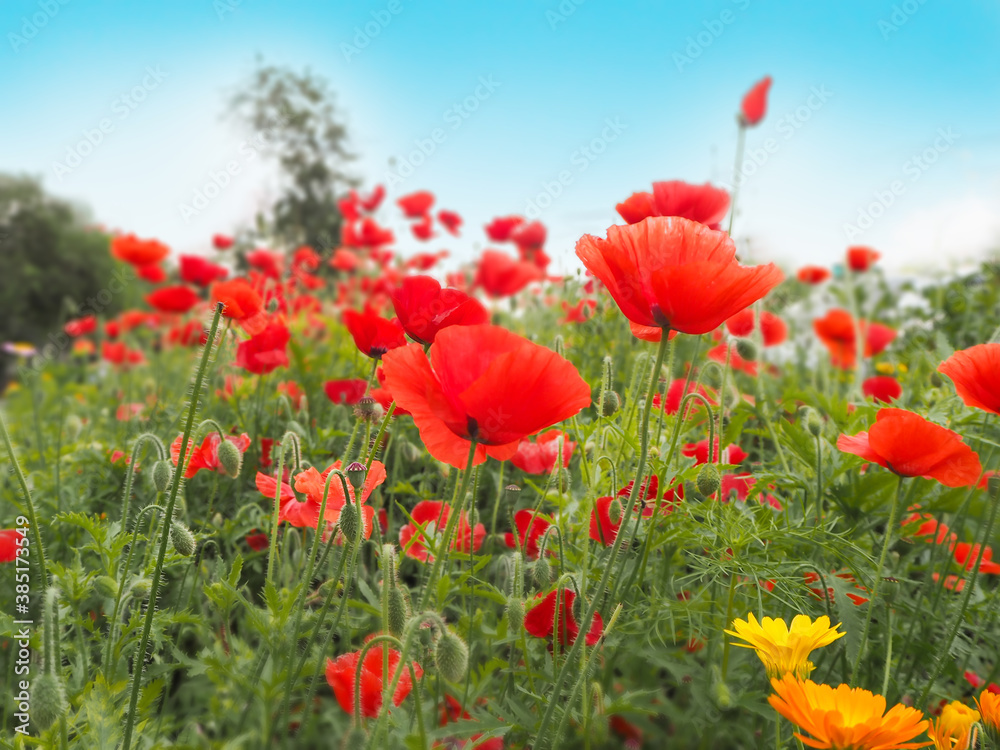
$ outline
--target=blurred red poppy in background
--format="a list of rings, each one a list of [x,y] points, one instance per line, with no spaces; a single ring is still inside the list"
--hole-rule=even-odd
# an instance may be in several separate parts
[[[95,315],[91,315],[68,321],[64,326],[64,330],[66,334],[74,338],[94,332],[97,327],[97,319]]]
[[[761,311],[758,321],[753,308],[747,308],[726,320],[726,327],[732,335],[740,337],[751,337],[756,327],[761,331],[763,346],[768,347],[783,343],[787,338],[788,332],[786,323],[778,316],[768,311]]]
[[[238,344],[235,365],[255,374],[264,374],[272,372],[275,368],[288,366],[287,345],[290,339],[290,332],[283,322],[273,322],[268,324],[260,332],[249,339]]]
[[[335,404],[345,404],[350,405],[355,404],[361,399],[365,392],[367,385],[367,380],[356,378],[354,379],[346,379],[327,381],[324,385],[324,390],[328,398]]]
[[[621,203],[617,204],[616,209],[623,219],[629,224],[635,224],[650,216],[677,216],[704,224],[712,229],[718,229],[729,208],[730,196],[726,190],[715,187],[708,183],[697,185],[678,180],[653,182],[653,192],[637,192]]]
[[[147,303],[152,307],[163,312],[176,313],[183,313],[188,311],[201,300],[198,294],[186,286],[179,285],[158,288],[146,296]]]
[[[480,258],[472,287],[481,287],[491,296],[496,298],[510,296],[522,290],[530,283],[543,280],[545,276],[544,271],[533,263],[517,260],[500,251],[485,250]]]
[[[833,365],[842,369],[851,369],[856,364],[856,333],[854,319],[848,311],[837,308],[831,310],[822,318],[814,320],[814,331],[829,351]],[[869,357],[881,353],[896,338],[896,331],[884,325],[861,320],[859,326],[865,341],[864,357]]]
[[[427,537],[440,539],[440,535],[447,525],[452,510],[450,505],[439,501],[423,500],[416,504],[410,514],[412,521],[400,528],[399,543],[401,548],[407,556],[425,562],[433,562],[434,556],[428,548],[430,541]],[[451,548],[467,554],[479,550],[486,533],[483,524],[477,523],[474,528],[470,528],[467,512],[461,511]]]
[[[213,302],[222,302],[224,306],[222,315],[235,321],[250,335],[255,335],[261,332],[267,325],[267,317],[264,311],[264,305],[262,297],[245,279],[237,278],[230,281],[224,281],[213,284],[211,288],[211,298]]]
[[[23,534],[19,529],[0,529],[0,563],[13,562],[16,558],[19,547]]]
[[[873,264],[881,257],[880,253],[870,248],[862,246],[854,246],[847,249],[846,255],[847,265],[852,271],[859,272],[864,272],[870,269]]]
[[[528,438],[523,438],[520,442],[516,452],[510,459],[513,465],[528,474],[549,474],[555,466],[559,455],[559,438],[562,437],[563,468],[568,467],[576,443],[568,439],[568,435],[559,430],[550,430],[538,435],[536,441],[532,441]]]
[[[797,277],[801,282],[815,285],[823,282],[830,278],[832,274],[829,269],[819,266],[803,266],[797,273]]]
[[[495,242],[505,242],[509,240],[513,231],[525,220],[519,216],[508,216],[506,217],[496,217],[489,224],[485,226],[485,231],[489,239]]]
[[[771,76],[766,76],[752,87],[742,100],[740,117],[741,123],[745,126],[755,126],[765,117],[767,106],[767,97],[772,81]]]
[[[110,249],[113,256],[134,266],[143,266],[160,263],[169,253],[169,248],[156,240],[141,240],[134,234],[112,237]]]
[[[185,466],[184,478],[190,479],[203,469],[225,473],[223,468],[218,459],[218,449],[222,441],[217,431],[212,430],[203,440],[200,446],[196,447],[192,440],[188,446],[188,456]],[[245,453],[252,442],[246,432],[241,434],[226,436],[226,440],[234,444],[241,453]],[[183,436],[179,434],[170,446],[171,460],[175,467],[179,461]]]
[[[386,352],[406,344],[403,329],[398,319],[387,320],[369,308],[362,312],[351,310],[344,311],[342,318],[344,324],[352,336],[358,349],[367,356],[374,359],[380,359]]]
[[[214,281],[225,279],[228,275],[228,269],[220,265],[215,264],[200,256],[190,255],[179,255],[179,275],[183,281],[200,286],[206,286]]]
[[[420,218],[428,213],[434,202],[434,196],[430,191],[422,190],[400,197],[397,202],[407,218]]]
[[[889,403],[899,398],[902,394],[902,388],[896,379],[890,376],[873,376],[865,380],[862,384],[862,392],[866,398],[871,398],[875,401],[881,403]]]

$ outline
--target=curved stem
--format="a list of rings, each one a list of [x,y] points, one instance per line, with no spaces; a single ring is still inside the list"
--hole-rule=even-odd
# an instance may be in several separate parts
[[[46,559],[36,513],[30,490],[23,472],[17,459],[2,412],[0,412],[0,436],[3,440],[7,453],[23,494],[27,516],[30,526],[32,537],[32,542],[37,551],[38,565],[44,590],[48,587],[49,579]]]

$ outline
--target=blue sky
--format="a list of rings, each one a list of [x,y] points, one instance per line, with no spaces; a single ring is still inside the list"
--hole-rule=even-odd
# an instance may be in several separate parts
[[[278,0],[178,0],[142,3],[106,0],[4,0],[0,9],[0,100],[8,105],[0,147],[0,171],[40,174],[50,191],[85,202],[109,226],[161,238],[181,252],[205,250],[211,235],[248,222],[275,192],[275,176],[261,160],[246,160],[238,146],[249,136],[226,117],[226,98],[251,72],[256,58],[322,74],[335,90],[357,159],[350,169],[367,184],[391,181],[391,197],[424,187],[437,193],[440,206],[460,211],[468,223],[460,241],[441,238],[420,249],[447,249],[466,259],[483,243],[479,227],[494,215],[535,211],[550,228],[549,252],[561,269],[572,268],[574,243],[583,232],[601,233],[616,220],[615,203],[663,178],[732,183],[737,111],[742,94],[765,73],[774,77],[768,117],[749,133],[735,234],[745,256],[787,265],[834,262],[849,243],[874,245],[892,267],[956,264],[1000,246],[1000,14],[1000,6],[987,0],[878,2],[865,0],[794,4],[747,0],[612,3],[593,0],[510,0],[488,3],[394,0],[342,3]],[[218,170],[235,159],[241,171],[200,214],[184,217],[179,207]],[[71,147],[105,124],[100,143],[70,171],[61,168]],[[435,147],[410,173],[405,168],[420,141]],[[407,234],[399,233],[402,254],[418,249]],[[137,86],[143,101],[122,100]]]

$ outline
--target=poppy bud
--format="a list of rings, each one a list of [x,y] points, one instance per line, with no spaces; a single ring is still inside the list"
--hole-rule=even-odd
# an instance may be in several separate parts
[[[273,297],[268,303],[267,308],[269,313],[276,313],[279,307],[279,302],[277,298]]]
[[[507,602],[506,609],[506,615],[509,633],[514,634],[518,633],[523,626],[525,617],[525,613],[523,601],[514,597],[510,597]]]
[[[935,372],[930,374],[930,379],[931,385],[936,388],[943,386],[943,381],[939,375]]]
[[[468,648],[461,638],[448,629],[445,629],[438,639],[435,648],[435,660],[439,674],[447,680],[453,682],[457,682],[463,679],[466,675],[468,663]]]
[[[701,466],[696,479],[696,486],[699,492],[708,498],[718,492],[721,485],[721,479],[718,470],[714,464],[706,463]]]
[[[401,442],[400,448],[402,452],[404,459],[408,462],[412,463],[420,460],[423,454],[419,448],[409,441],[404,439]]]
[[[407,622],[410,617],[410,604],[402,588],[398,586],[391,586],[388,591],[388,627],[390,634],[396,637],[401,637]]]
[[[726,710],[732,706],[732,694],[725,681],[721,678],[721,674],[717,672],[714,676],[712,688],[713,696],[717,706],[721,710]]]
[[[291,432],[297,435],[304,440],[308,440],[308,434],[303,426],[294,420],[289,420],[286,426],[287,428],[287,432]]]
[[[47,729],[59,718],[69,712],[64,687],[59,679],[53,674],[45,673],[32,681],[31,692],[31,719],[38,729],[43,731]]]
[[[614,497],[608,507],[608,514],[611,524],[615,525],[619,524],[623,515],[623,507],[619,497]]]
[[[77,440],[83,429],[83,423],[81,418],[75,414],[71,414],[66,418],[65,425],[69,442],[73,442]]]
[[[216,512],[213,516],[212,520],[212,524],[220,529],[223,525],[223,519],[221,513]]]
[[[354,408],[354,413],[357,419],[365,423],[373,423],[379,420],[382,415],[382,408],[374,398],[370,396],[365,396],[358,401]]]
[[[169,487],[172,476],[172,466],[166,459],[156,462],[153,468],[153,482],[157,492],[161,493],[166,492]]]
[[[808,432],[814,437],[819,437],[822,431],[822,423],[817,412],[810,407],[807,406],[802,408],[801,413],[802,422]]]
[[[609,417],[615,414],[621,408],[621,398],[614,390],[609,390],[604,393],[604,400],[602,406],[602,416]]]
[[[752,361],[757,359],[757,348],[753,341],[749,339],[741,338],[736,340],[736,351],[739,356],[745,360]]]
[[[561,356],[565,356],[565,345],[563,337],[561,335],[557,335],[554,340],[552,349]]]
[[[505,499],[512,505],[516,504],[521,490],[519,486],[512,484],[505,486]]]
[[[112,577],[106,575],[95,578],[95,587],[100,595],[110,598],[116,597],[118,593],[118,584]]]
[[[132,583],[130,590],[130,594],[136,599],[141,601],[147,599],[150,594],[152,586],[151,580],[147,578],[139,578]]]
[[[552,584],[552,571],[551,567],[547,561],[540,559],[533,565],[532,573],[534,582],[539,589],[546,589]]]
[[[341,511],[338,523],[347,540],[352,544],[357,537],[358,530],[359,526],[358,511],[353,502],[347,501]]]
[[[239,476],[242,465],[242,455],[239,449],[234,443],[228,440],[222,440],[218,448],[217,454],[220,466],[222,467],[226,475],[234,478]]]
[[[183,556],[187,557],[193,554],[197,546],[196,540],[192,532],[180,521],[175,520],[171,522],[170,537],[173,546],[176,551]]]
[[[348,465],[345,471],[346,476],[355,490],[359,492],[364,483],[367,472],[367,468],[363,463],[355,461]]]

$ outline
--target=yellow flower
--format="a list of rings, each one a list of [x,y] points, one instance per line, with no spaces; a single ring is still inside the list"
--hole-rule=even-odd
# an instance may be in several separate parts
[[[953,701],[944,707],[938,720],[932,723],[931,727],[928,731],[928,735],[934,743],[935,750],[966,750],[969,745],[969,736],[972,726],[981,719],[980,713],[958,701]]]
[[[880,362],[875,365],[876,371],[883,375],[890,375],[894,372],[894,367],[892,363],[886,362]]]
[[[823,615],[814,622],[806,615],[794,616],[790,629],[782,619],[763,617],[759,624],[751,612],[747,621],[736,619],[733,623],[734,630],[724,632],[748,642],[733,644],[741,647],[754,648],[765,667],[768,677],[779,677],[789,672],[804,680],[812,671],[815,665],[807,658],[814,649],[828,645],[846,634],[837,630],[841,623],[831,627],[829,618]]]
[[[1000,742],[1000,695],[993,693],[988,690],[984,690],[980,695],[976,702],[982,720],[991,736],[996,738],[995,742]]]
[[[769,697],[769,703],[780,714],[812,736],[794,733],[808,747],[832,750],[886,750],[926,747],[930,742],[907,742],[925,731],[929,725],[919,710],[898,704],[886,712],[885,697],[860,688],[851,688],[845,683],[836,688],[826,685],[818,685],[810,680],[802,681],[789,674],[780,679],[772,679],[771,684],[777,694]]]

